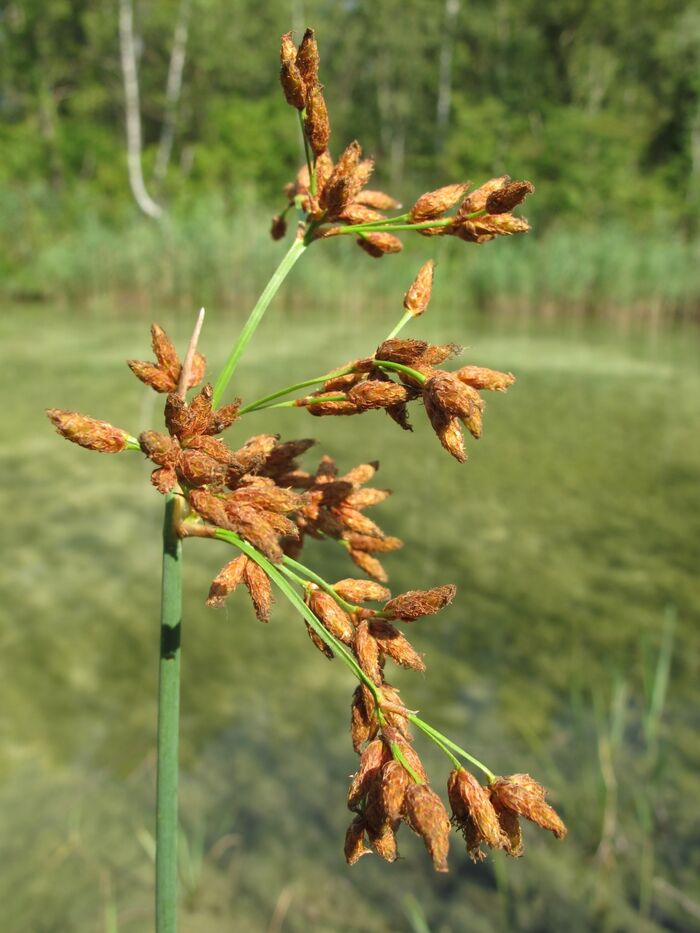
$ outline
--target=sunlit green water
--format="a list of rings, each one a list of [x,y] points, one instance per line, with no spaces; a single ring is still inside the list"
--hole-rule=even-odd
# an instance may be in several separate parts
[[[469,344],[464,359],[514,371],[519,380],[509,394],[488,399],[484,439],[469,444],[470,461],[462,467],[445,455],[416,407],[414,435],[404,434],[379,413],[356,419],[320,420],[292,410],[252,416],[231,434],[277,431],[287,437],[315,436],[343,467],[380,458],[379,480],[396,494],[373,513],[387,532],[404,537],[407,547],[386,560],[394,591],[455,581],[460,593],[449,611],[414,626],[409,634],[428,662],[427,676],[396,672],[405,701],[500,772],[530,771],[546,783],[571,828],[566,842],[529,832],[525,859],[471,866],[455,836],[449,876],[434,876],[419,841],[400,833],[402,860],[390,867],[370,857],[348,871],[342,857],[346,780],[357,764],[348,737],[349,674],[314,651],[301,621],[280,602],[268,628],[256,623],[242,593],[218,613],[203,606],[209,580],[229,556],[223,544],[187,542],[183,661],[182,780],[183,802],[182,929],[186,931],[399,931],[416,929],[416,900],[432,931],[693,929],[697,922],[698,836],[687,816],[700,760],[697,735],[700,524],[700,378],[697,331],[623,332],[611,325],[460,318],[456,311],[425,316],[413,334]],[[152,929],[152,823],[161,503],[138,454],[101,458],[58,440],[41,412],[48,406],[79,408],[136,432],[161,420],[156,405],[122,360],[148,355],[147,323],[135,317],[28,308],[5,308],[0,322],[4,419],[1,455],[5,492],[0,614],[2,739],[0,751],[0,928],[4,931],[146,931]],[[286,311],[278,304],[240,370],[238,392],[248,399],[371,350],[394,322],[386,307],[346,317]],[[647,710],[663,634],[676,618],[672,663],[657,749]],[[224,311],[208,319],[202,344],[215,373],[239,322]],[[307,559],[332,580],[353,573],[342,554],[316,544]],[[449,765],[421,743],[435,786],[442,787]],[[191,321],[165,314],[159,319],[184,343]],[[618,804],[612,806],[607,748],[611,741]],[[617,696],[619,741],[609,724],[612,695]],[[599,851],[604,814],[613,825]]]

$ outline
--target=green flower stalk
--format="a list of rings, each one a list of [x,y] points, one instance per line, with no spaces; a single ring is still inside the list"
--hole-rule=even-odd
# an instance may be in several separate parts
[[[234,548],[234,555],[212,581],[207,604],[220,607],[240,587],[247,590],[259,621],[269,622],[274,585],[305,624],[312,642],[326,657],[339,659],[357,681],[351,704],[350,740],[360,760],[346,799],[353,816],[344,843],[349,865],[371,851],[390,862],[398,856],[396,833],[403,822],[422,838],[436,871],[446,871],[451,824],[463,833],[469,855],[476,861],[486,857],[481,845],[517,856],[522,852],[519,818],[523,816],[563,838],[566,830],[538,783],[523,773],[503,778],[408,707],[386,676],[389,664],[423,672],[427,665],[404,633],[405,627],[440,612],[454,600],[457,588],[448,584],[391,596],[381,557],[403,546],[365,513],[390,494],[371,485],[379,464],[369,460],[342,473],[328,455],[311,471],[301,461],[314,442],[308,438],[282,442],[275,434],[261,434],[229,445],[220,435],[231,427],[235,437],[243,415],[272,408],[303,408],[313,417],[354,416],[373,410],[383,411],[403,430],[410,430],[409,406],[422,408],[442,446],[459,462],[466,460],[463,428],[475,438],[481,436],[484,391],[503,392],[515,381],[513,375],[471,365],[448,371],[443,365],[462,351],[457,344],[432,345],[422,340],[398,338],[399,331],[428,309],[434,282],[434,261],[425,261],[405,294],[402,316],[386,338],[365,357],[333,366],[324,358],[315,370],[324,374],[279,389],[270,385],[265,395],[244,405],[238,398],[222,404],[242,356],[283,282],[304,254],[333,235],[353,235],[364,252],[378,258],[402,249],[397,233],[412,232],[426,237],[451,235],[474,244],[525,230],[528,224],[510,213],[532,190],[531,184],[497,177],[470,191],[467,183],[452,184],[421,195],[407,213],[386,216],[401,205],[384,192],[366,188],[374,165],[352,141],[334,163],[329,151],[330,121],[318,78],[319,58],[314,32],[308,29],[298,48],[289,33],[281,39],[281,81],[287,102],[298,111],[307,161],[286,191],[288,205],[272,222],[273,239],[286,235],[285,213],[294,206],[299,215],[294,240],[257,301],[214,384],[205,383],[206,361],[197,348],[203,319],[201,311],[183,362],[164,330],[153,324],[151,338],[155,361],[129,360],[129,367],[140,380],[165,397],[165,432],[149,429],[136,438],[130,432],[75,412],[50,409],[49,417],[63,438],[100,453],[140,450],[152,464],[151,483],[165,498],[161,613],[156,824],[156,928],[159,933],[175,933],[177,919],[178,731],[183,539],[210,538]],[[333,582],[298,559],[308,537],[339,544],[362,574]],[[436,745],[451,763],[447,788],[452,817],[432,785],[415,746],[411,726]],[[463,767],[465,762],[483,773],[487,783],[483,786]],[[287,398],[312,387],[313,393]]]

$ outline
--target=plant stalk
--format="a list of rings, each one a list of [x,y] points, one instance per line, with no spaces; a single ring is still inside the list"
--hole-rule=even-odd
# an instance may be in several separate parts
[[[241,356],[250,341],[262,319],[269,304],[293,266],[307,248],[307,243],[301,238],[295,240],[266,285],[243,328],[234,346],[214,387],[212,404],[215,408],[219,403],[232,377]]]
[[[175,933],[177,926],[177,849],[178,827],[178,743],[180,688],[180,648],[182,605],[182,543],[175,531],[176,520],[180,506],[180,499],[171,493],[166,500],[163,533],[163,547],[158,705],[157,746],[156,837],[156,933]]]

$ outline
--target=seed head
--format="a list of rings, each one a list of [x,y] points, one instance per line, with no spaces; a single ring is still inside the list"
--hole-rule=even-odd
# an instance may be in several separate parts
[[[505,373],[481,367],[471,366],[464,366],[453,374],[462,382],[478,390],[487,390],[504,392],[514,383],[515,377],[510,373]]]
[[[374,258],[381,258],[386,254],[399,252],[403,249],[403,245],[400,239],[392,234],[385,232],[380,231],[376,232],[365,233],[357,237],[357,242],[358,246]]]
[[[411,391],[406,387],[390,381],[383,381],[367,379],[354,386],[348,393],[348,400],[357,407],[359,412],[375,409],[386,408],[396,404],[404,403],[414,397]]]
[[[285,97],[289,104],[299,110],[304,108],[306,101],[307,89],[297,64],[297,51],[292,38],[292,32],[283,35],[281,39],[280,59],[281,63],[280,79]]]
[[[212,582],[206,604],[211,607],[221,607],[229,595],[233,593],[243,578],[248,560],[246,556],[241,554],[225,565]]]
[[[313,29],[308,28],[305,32],[296,54],[296,66],[300,74],[308,93],[318,82],[319,56],[318,48]]]
[[[348,793],[347,805],[350,810],[357,810],[370,787],[377,777],[384,763],[391,757],[389,749],[382,739],[378,738],[371,741],[361,754],[359,769],[353,777]]]
[[[491,799],[501,809],[523,816],[543,828],[551,831],[557,839],[563,839],[567,832],[566,827],[554,809],[545,802],[546,789],[527,774],[514,774],[509,777],[499,778],[491,785]]]
[[[59,434],[68,440],[90,450],[107,453],[118,453],[125,449],[130,435],[125,431],[106,422],[94,419],[76,412],[57,409],[47,409],[46,414],[55,426]]]
[[[444,872],[448,871],[447,858],[449,843],[450,822],[445,808],[439,796],[426,784],[412,784],[407,789],[405,799],[405,812],[408,825],[417,835],[421,836],[433,862],[436,871]]]
[[[457,216],[458,221],[465,218],[470,214],[485,209],[488,197],[505,186],[510,179],[506,174],[502,176],[495,177],[486,182],[469,194],[460,206]]]
[[[306,102],[305,132],[315,156],[319,156],[327,149],[330,136],[330,126],[327,108],[320,86],[316,85],[309,90]]]
[[[287,224],[285,218],[280,215],[275,215],[272,219],[270,232],[272,239],[276,241],[282,239],[286,235],[287,229]]]
[[[358,685],[353,694],[351,709],[351,737],[354,750],[359,753],[365,743],[375,738],[379,726],[377,718],[368,712],[363,690],[363,685]]]
[[[487,790],[464,768],[452,770],[448,779],[448,795],[453,814],[452,822],[463,832],[468,852],[473,861],[482,861],[485,855],[480,847],[483,842],[493,849],[503,848],[506,843],[497,815]]]
[[[367,833],[370,843],[377,854],[387,862],[392,863],[397,859],[398,853],[396,839],[392,826],[388,823],[384,823],[376,829],[368,824]]]
[[[349,616],[328,593],[310,585],[306,592],[306,600],[307,604],[329,632],[338,639],[347,645],[352,645],[354,636],[354,627]]]
[[[415,650],[407,639],[389,622],[378,619],[370,619],[368,622],[369,632],[376,641],[380,650],[394,661],[398,665],[421,672],[425,671],[426,667],[422,658]]]
[[[449,584],[422,591],[409,591],[394,598],[384,605],[383,611],[391,617],[405,621],[413,621],[422,617],[435,614],[443,608],[451,603],[456,593],[456,586]]]
[[[367,580],[347,578],[339,581],[333,585],[334,590],[342,598],[353,603],[359,603],[367,601],[385,601],[390,598],[390,592],[383,586],[375,582]]]
[[[410,218],[413,223],[420,223],[436,219],[452,207],[463,197],[469,186],[468,183],[452,184],[423,194],[415,203],[410,211]]]
[[[380,663],[380,651],[377,641],[372,635],[366,621],[361,621],[356,628],[354,635],[354,651],[360,666],[366,675],[377,685],[381,684],[382,674]]]
[[[502,187],[491,193],[486,199],[485,207],[488,214],[495,215],[509,212],[524,200],[526,196],[534,191],[534,185],[528,181],[515,181],[506,184]]]
[[[347,864],[351,866],[355,864],[363,855],[371,854],[371,850],[365,846],[365,833],[366,825],[363,817],[358,814],[353,820],[347,830],[345,839],[344,852]]]
[[[434,260],[428,260],[421,268],[413,282],[404,296],[403,307],[415,317],[421,316],[427,308],[431,297],[434,275],[435,264]]]

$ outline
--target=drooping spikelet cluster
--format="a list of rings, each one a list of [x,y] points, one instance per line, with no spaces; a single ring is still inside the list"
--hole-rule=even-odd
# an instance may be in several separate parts
[[[299,461],[314,443],[310,438],[281,442],[276,434],[259,434],[232,448],[218,435],[239,424],[243,416],[301,388],[294,385],[244,406],[237,400],[217,408],[214,391],[208,382],[187,401],[187,391],[203,383],[207,361],[196,350],[197,328],[183,364],[163,328],[153,325],[151,333],[155,362],[128,361],[139,380],[165,396],[165,431],[145,431],[137,438],[115,426],[74,412],[52,409],[47,413],[61,435],[86,448],[101,452],[141,451],[152,463],[151,483],[160,492],[180,499],[175,532],[181,537],[216,538],[237,547],[239,553],[218,572],[210,587],[207,605],[218,608],[243,584],[261,621],[270,621],[273,580],[284,592],[289,582],[300,590],[289,597],[302,615],[313,644],[330,659],[340,657],[360,681],[352,696],[350,732],[360,765],[351,780],[347,803],[354,816],[346,834],[345,855],[350,865],[372,850],[390,862],[398,856],[396,833],[402,822],[422,838],[436,870],[446,871],[451,826],[461,831],[473,861],[486,858],[482,846],[522,855],[521,816],[563,838],[567,829],[546,801],[544,788],[526,774],[499,777],[408,709],[385,673],[390,664],[424,673],[426,664],[401,627],[435,614],[452,603],[457,589],[451,584],[391,596],[380,557],[403,546],[365,513],[390,494],[371,485],[379,464],[367,461],[343,473],[327,455],[312,471]],[[378,257],[402,248],[396,232],[407,228],[425,236],[452,235],[476,243],[527,229],[527,224],[510,213],[532,189],[530,182],[511,182],[503,175],[470,192],[467,184],[450,185],[422,195],[405,215],[389,218],[383,213],[400,205],[385,193],[365,188],[374,167],[353,141],[334,165],[328,150],[330,124],[318,76],[319,55],[313,31],[308,29],[297,49],[289,33],[282,38],[281,78],[286,100],[300,112],[309,160],[286,195],[302,214],[297,236],[306,246],[349,231],[368,254]],[[305,408],[314,416],[342,416],[382,409],[405,430],[409,430],[408,405],[422,406],[443,447],[461,463],[466,459],[463,426],[477,439],[482,434],[483,391],[505,391],[514,381],[513,375],[472,365],[449,371],[442,364],[462,351],[456,344],[437,345],[396,336],[402,325],[426,312],[431,296],[435,268],[432,260],[423,264],[404,297],[402,321],[373,353],[300,385],[319,389],[282,405]],[[298,561],[307,538],[337,541],[368,579],[346,578],[331,584]],[[453,767],[446,786],[452,816],[431,784],[415,746],[411,727],[419,729],[450,757]],[[485,786],[461,766],[453,751],[481,768],[489,782]],[[285,223],[282,215],[273,222],[273,237],[284,236]]]

